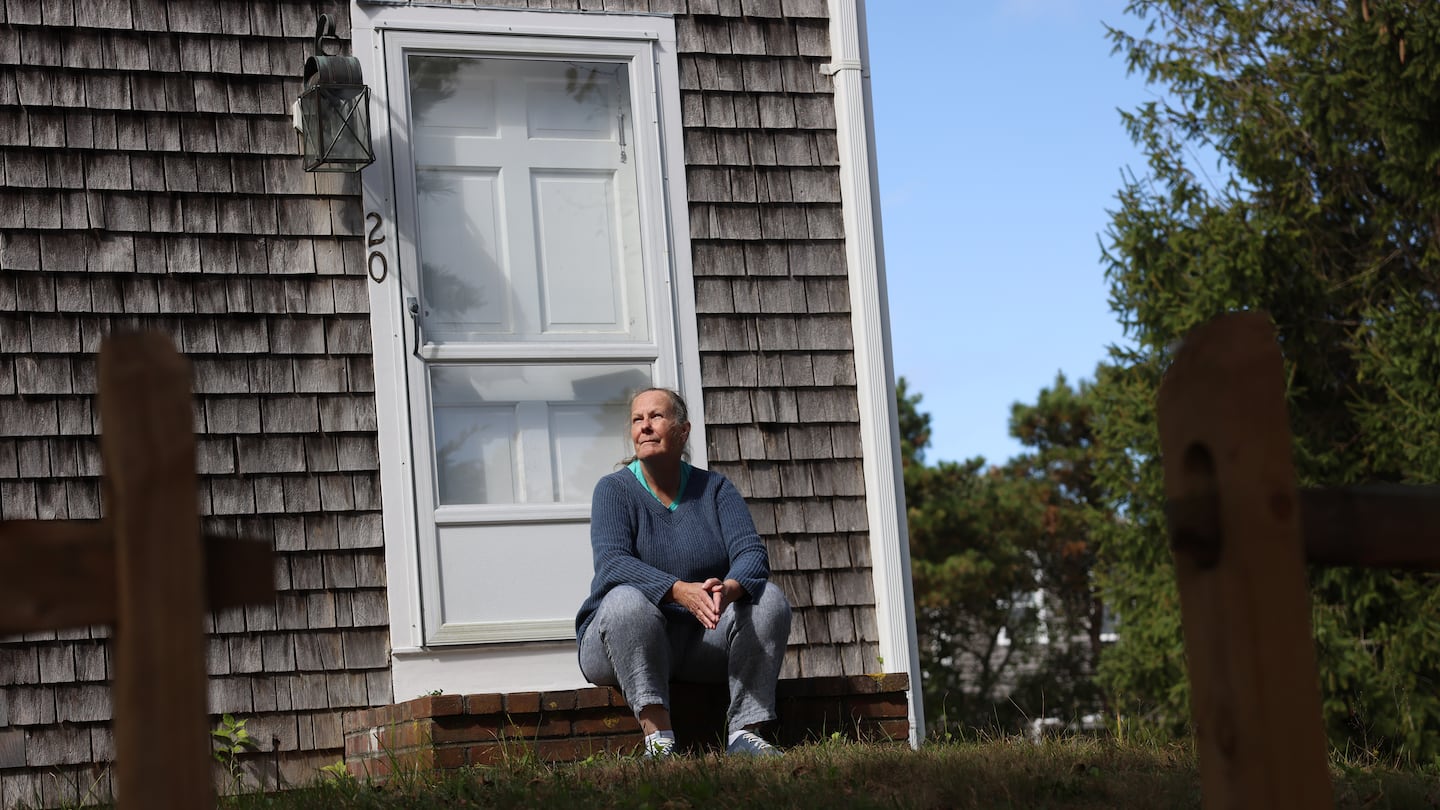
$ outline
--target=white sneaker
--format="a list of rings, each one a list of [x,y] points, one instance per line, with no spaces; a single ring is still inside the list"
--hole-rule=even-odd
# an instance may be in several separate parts
[[[768,742],[758,734],[746,729],[736,733],[727,747],[727,754],[732,755],[763,757],[782,756],[782,751]]]
[[[676,751],[676,743],[673,738],[659,737],[652,740],[647,740],[642,743],[641,758],[659,760],[672,758],[678,755]]]

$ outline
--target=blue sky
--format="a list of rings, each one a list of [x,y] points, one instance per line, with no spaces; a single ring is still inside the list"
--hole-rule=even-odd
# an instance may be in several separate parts
[[[920,407],[933,416],[929,462],[982,457],[999,464],[1021,450],[1006,430],[1012,402],[1029,402],[1062,371],[1072,381],[1090,377],[1109,345],[1123,340],[1123,333],[1109,305],[1099,244],[1127,167],[1143,175],[1144,160],[1120,124],[1119,112],[1153,96],[1140,77],[1127,77],[1122,57],[1112,55],[1102,22],[1134,31],[1138,23],[1123,14],[1125,0],[1009,0],[919,4],[869,0],[867,17],[895,372],[925,397]]]

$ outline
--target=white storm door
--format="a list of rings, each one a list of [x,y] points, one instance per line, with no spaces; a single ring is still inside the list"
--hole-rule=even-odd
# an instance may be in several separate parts
[[[588,591],[591,569],[588,527],[590,490],[628,452],[626,411],[630,394],[651,384],[676,385],[677,376],[661,197],[658,137],[655,127],[635,127],[635,120],[654,121],[652,66],[644,42],[597,43],[476,36],[387,37],[387,71],[394,118],[397,221],[401,226],[400,258],[406,293],[414,299],[408,359],[424,634],[427,644],[573,639],[574,612]]]

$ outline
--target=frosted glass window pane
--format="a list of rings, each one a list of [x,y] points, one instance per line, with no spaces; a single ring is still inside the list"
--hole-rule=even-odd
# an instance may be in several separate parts
[[[587,502],[597,478],[611,471],[628,453],[628,402],[633,393],[652,384],[650,364],[463,364],[433,366],[431,373],[431,400],[435,416],[437,466],[441,505],[532,502]],[[542,409],[547,416],[537,424],[527,416],[528,429],[520,430],[521,411],[528,415]],[[523,432],[526,448],[519,447]]]
[[[563,502],[588,502],[597,479],[614,470],[617,462],[630,455],[631,449],[627,431],[628,403],[609,403],[580,405],[552,406],[550,410],[551,443],[554,455],[553,467],[555,476],[556,500]]]
[[[440,503],[446,505],[474,503],[514,503],[517,489],[514,472],[516,432],[514,408],[437,404],[434,414],[436,470]]]

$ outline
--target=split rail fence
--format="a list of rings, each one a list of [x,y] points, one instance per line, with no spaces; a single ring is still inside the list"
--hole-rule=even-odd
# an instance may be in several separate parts
[[[198,810],[215,806],[208,714],[203,611],[274,600],[272,551],[269,542],[202,536],[198,514],[190,366],[162,333],[139,333],[107,338],[101,347],[99,400],[105,517],[98,521],[0,521],[0,635],[103,624],[113,625],[113,700],[117,807]]]
[[[1193,330],[1184,340],[1159,390],[1158,413],[1170,538],[1180,592],[1184,639],[1199,750],[1203,803],[1206,808],[1319,808],[1333,807],[1305,564],[1440,571],[1440,487],[1400,486],[1297,489],[1285,399],[1285,378],[1279,343],[1268,314],[1251,312],[1221,316]]]

